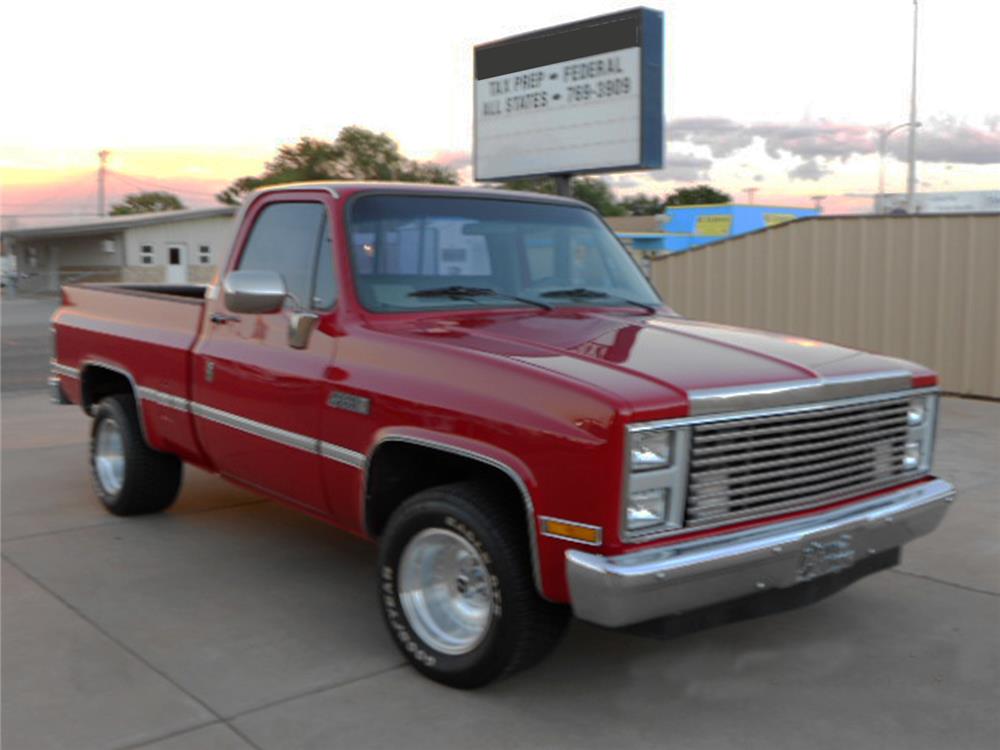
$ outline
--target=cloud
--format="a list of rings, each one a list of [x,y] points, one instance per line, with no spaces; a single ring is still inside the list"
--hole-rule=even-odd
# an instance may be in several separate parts
[[[711,117],[692,117],[666,122],[667,142],[681,141],[708,146],[713,156],[720,158],[724,158],[752,144],[754,136],[746,131],[746,126],[727,118]]]
[[[996,129],[1000,117],[987,119],[987,129],[978,129],[967,124],[948,120],[933,121],[917,130],[916,153],[918,160],[928,162],[974,164],[980,165],[1000,164],[1000,130]],[[889,153],[901,160],[906,160],[907,138],[901,137],[890,142]]]
[[[743,123],[722,117],[691,117],[667,122],[667,140],[707,147],[715,158],[725,158],[761,140],[766,153],[773,158],[796,156],[808,161],[818,159],[839,159],[845,161],[853,156],[877,153],[877,129],[868,125],[825,121],[794,123]],[[992,116],[985,119],[985,127],[981,128],[966,123],[940,119],[927,122],[917,133],[917,159],[923,161],[968,164],[1000,164],[1000,116]],[[889,152],[898,158],[905,158],[906,139],[898,136],[890,141]],[[803,164],[796,168],[801,174],[814,173],[824,168],[815,163],[809,165]]]
[[[648,173],[655,179],[662,180],[671,180],[681,182],[693,182],[707,180],[709,171],[713,163],[711,159],[698,157],[686,154],[666,153],[665,158],[665,168]]]
[[[819,162],[816,158],[806,160],[788,172],[789,179],[812,180],[818,180],[826,175],[831,173],[832,171]]]

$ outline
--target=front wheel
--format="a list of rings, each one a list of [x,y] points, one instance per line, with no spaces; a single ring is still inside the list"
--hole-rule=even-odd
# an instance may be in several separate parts
[[[91,435],[91,470],[95,489],[104,506],[114,515],[127,516],[159,512],[170,506],[177,496],[182,476],[182,464],[178,457],[151,449],[144,440],[133,399],[122,394],[104,398],[95,409]]]
[[[420,672],[434,680],[455,687],[474,688],[527,667],[542,659],[556,644],[568,621],[568,608],[542,600],[535,590],[521,508],[502,492],[486,484],[467,482],[428,489],[413,496],[393,514],[381,543],[379,592],[384,618],[399,649]]]

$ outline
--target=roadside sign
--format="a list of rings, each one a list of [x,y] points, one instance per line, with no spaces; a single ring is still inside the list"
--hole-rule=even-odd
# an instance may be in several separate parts
[[[712,236],[716,237],[727,236],[732,232],[733,216],[730,214],[706,214],[697,217],[695,227],[695,234],[701,236]]]
[[[640,8],[539,30],[475,47],[473,160],[475,180],[492,180],[531,176],[655,169],[663,166],[663,14],[657,11]]]

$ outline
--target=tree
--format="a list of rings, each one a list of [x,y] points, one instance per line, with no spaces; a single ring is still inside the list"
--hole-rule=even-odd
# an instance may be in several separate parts
[[[639,193],[622,199],[621,205],[627,213],[634,216],[655,215],[663,213],[666,205],[666,200],[655,196],[647,195],[643,193]]]
[[[681,188],[667,196],[666,206],[683,205],[716,204],[733,202],[731,196],[708,185],[700,185],[689,188]]]
[[[221,203],[237,204],[244,194],[262,186],[314,180],[373,180],[456,184],[457,177],[452,169],[430,162],[423,163],[408,159],[401,154],[395,141],[384,133],[377,133],[358,126],[350,126],[342,129],[334,142],[304,136],[296,144],[282,146],[274,159],[267,163],[261,175],[239,178],[216,196]]]
[[[619,204],[609,186],[604,180],[594,177],[579,177],[571,179],[571,193],[573,197],[589,204],[604,216],[621,216],[626,213],[625,209]],[[523,178],[504,182],[500,187],[512,190],[538,192],[548,194],[556,194],[556,184],[554,178]]]
[[[120,215],[168,211],[185,209],[185,206],[177,196],[169,192],[157,191],[150,191],[126,195],[122,202],[111,205],[110,215]]]

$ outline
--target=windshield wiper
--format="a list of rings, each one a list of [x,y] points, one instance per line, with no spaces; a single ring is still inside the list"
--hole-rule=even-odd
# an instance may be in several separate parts
[[[517,296],[504,294],[492,289],[484,287],[469,287],[457,285],[442,287],[420,290],[409,293],[409,297],[448,297],[454,299],[473,298],[490,296],[519,302],[536,306],[546,310],[553,310],[552,306],[540,301]]]
[[[611,295],[602,291],[579,287],[577,288],[562,289],[541,293],[541,297],[556,298],[585,299],[611,298],[619,300],[633,306],[639,307],[644,309],[651,314],[655,314],[658,310],[655,306],[616,295]]]

